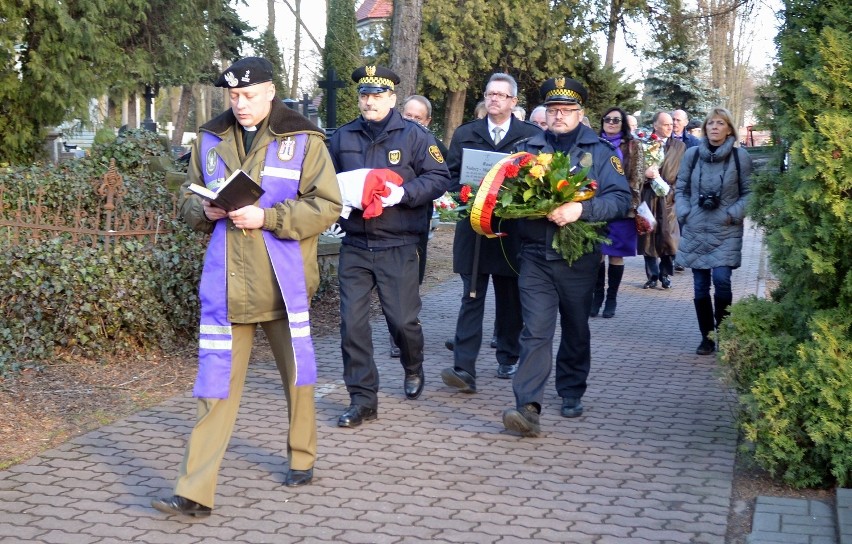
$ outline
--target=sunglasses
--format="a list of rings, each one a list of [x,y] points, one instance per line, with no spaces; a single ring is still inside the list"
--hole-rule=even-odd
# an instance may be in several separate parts
[[[603,120],[604,123],[612,124],[616,124],[621,123],[622,119],[619,117],[604,117]]]

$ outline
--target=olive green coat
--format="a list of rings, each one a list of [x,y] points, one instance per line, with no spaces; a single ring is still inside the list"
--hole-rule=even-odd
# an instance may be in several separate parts
[[[317,247],[319,235],[337,220],[342,208],[341,198],[334,168],[324,142],[324,134],[307,119],[289,109],[278,100],[274,100],[270,114],[258,127],[258,133],[249,152],[245,154],[241,128],[230,109],[202,126],[200,130],[210,132],[223,140],[214,148],[227,166],[226,176],[238,169],[242,169],[263,186],[262,172],[268,144],[303,132],[309,135],[297,200],[284,201],[264,209],[265,217],[263,228],[270,231],[278,238],[299,240],[309,301],[319,286],[319,272],[317,260]],[[231,323],[257,323],[286,318],[286,309],[260,232],[237,229],[229,218],[227,222],[228,318]],[[194,145],[190,168],[179,205],[182,218],[195,230],[211,233],[215,224],[204,215],[201,198],[188,190],[190,183],[203,184],[202,167],[204,158],[199,155],[200,138]]]

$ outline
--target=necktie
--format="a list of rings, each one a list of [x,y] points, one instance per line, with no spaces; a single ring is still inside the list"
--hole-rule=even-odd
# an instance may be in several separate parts
[[[493,140],[495,145],[499,144],[502,138],[501,137],[501,133],[503,129],[499,127],[495,127],[492,131],[494,135],[494,136]]]

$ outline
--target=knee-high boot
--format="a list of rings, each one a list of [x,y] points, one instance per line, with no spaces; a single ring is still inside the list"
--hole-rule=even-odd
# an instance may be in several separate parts
[[[606,263],[602,261],[599,266],[598,273],[594,289],[592,305],[590,312],[590,317],[597,317],[604,300],[606,275]]]
[[[617,295],[624,271],[624,265],[616,265],[610,264],[608,272],[608,286],[606,296],[605,304],[602,316],[605,318],[610,318],[614,317],[617,304]]]
[[[716,327],[718,328],[723,319],[729,315],[729,307],[732,302],[732,296],[724,296],[714,295],[714,314]]]
[[[705,297],[698,299],[694,299],[694,304],[699,327],[702,336],[702,340],[695,354],[704,355],[709,355],[715,351],[715,342],[709,337],[715,328],[715,323],[713,307],[713,303],[710,297]]]

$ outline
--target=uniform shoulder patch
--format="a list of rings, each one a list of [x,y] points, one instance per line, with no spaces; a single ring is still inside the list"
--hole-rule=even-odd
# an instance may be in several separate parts
[[[440,150],[437,145],[431,145],[429,148],[429,152],[433,159],[440,164],[444,163],[444,159]]]
[[[622,163],[620,159],[616,156],[611,156],[610,161],[612,165],[616,172],[620,175],[624,175],[624,171]]]

